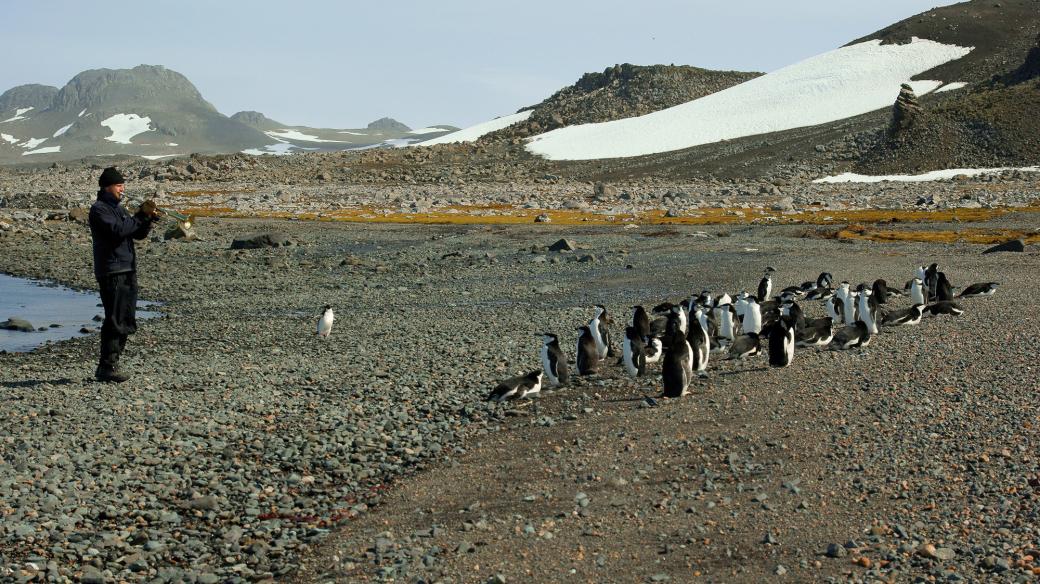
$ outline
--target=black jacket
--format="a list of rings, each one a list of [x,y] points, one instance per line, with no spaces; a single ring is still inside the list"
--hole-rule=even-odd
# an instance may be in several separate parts
[[[94,275],[99,279],[108,275],[136,271],[136,257],[133,239],[142,240],[150,233],[152,220],[147,217],[139,215],[130,215],[113,196],[103,191],[99,191],[97,201],[92,205],[89,215],[89,224],[93,241]]]

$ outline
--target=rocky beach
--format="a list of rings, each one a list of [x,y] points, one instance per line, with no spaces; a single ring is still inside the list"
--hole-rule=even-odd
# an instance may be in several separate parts
[[[160,202],[196,214],[197,240],[164,239],[162,226],[138,248],[142,297],[163,303],[129,343],[125,364],[135,377],[121,386],[93,382],[97,338],[78,338],[26,353],[0,354],[0,493],[0,579],[14,581],[426,581],[894,581],[1017,581],[1034,577],[1039,471],[1035,456],[1036,316],[1029,308],[1037,265],[1037,184],[1029,173],[915,185],[567,185],[519,184],[481,188],[333,187],[281,184],[255,189],[198,183],[175,189],[142,180],[128,189],[133,200],[163,189]],[[779,286],[801,283],[826,270],[853,283],[881,278],[901,285],[918,265],[936,261],[958,287],[989,280],[1002,283],[995,297],[964,300],[965,314],[883,332],[867,348],[845,352],[799,350],[790,369],[770,370],[762,357],[739,362],[711,361],[708,375],[683,400],[644,400],[660,393],[659,369],[636,381],[616,365],[531,400],[490,406],[483,398],[500,379],[538,368],[539,333],[551,330],[567,340],[601,303],[615,315],[615,339],[631,305],[673,301],[698,291],[753,289],[764,266],[775,266]],[[47,180],[11,192],[0,212],[0,271],[92,289],[89,231],[77,218],[92,193],[64,189],[75,182],[53,171]],[[333,334],[323,342],[312,331],[325,303],[337,310]],[[278,247],[232,250],[232,242],[263,233]],[[1007,237],[1025,241],[1024,253],[980,253]],[[840,213],[859,211],[860,238]],[[559,239],[571,239],[573,250],[548,251]],[[823,315],[820,305],[805,302],[809,315]],[[573,360],[572,340],[560,343]]]

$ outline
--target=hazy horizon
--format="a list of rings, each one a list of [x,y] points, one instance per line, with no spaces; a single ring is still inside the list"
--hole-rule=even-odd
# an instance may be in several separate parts
[[[19,24],[6,34],[11,45],[24,48],[18,58],[8,57],[0,72],[0,93],[18,85],[38,83],[60,87],[82,70],[129,68],[140,64],[161,65],[185,75],[222,114],[254,109],[284,124],[355,129],[386,115],[415,128],[438,124],[466,127],[539,102],[589,72],[600,71],[617,63],[690,65],[711,69],[767,72],[835,48],[912,15],[954,1],[882,0],[866,5],[807,0],[796,4],[748,1],[720,5],[674,0],[652,0],[636,10],[617,0],[565,4],[534,0],[519,9],[468,0],[436,3],[407,0],[390,5],[355,6],[324,0],[300,3],[160,1],[142,4],[121,0],[86,2],[61,1],[8,6],[9,21]]]

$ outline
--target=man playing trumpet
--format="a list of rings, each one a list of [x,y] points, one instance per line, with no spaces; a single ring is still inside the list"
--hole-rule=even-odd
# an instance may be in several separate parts
[[[153,200],[145,200],[133,216],[119,204],[123,196],[125,179],[115,167],[104,168],[99,180],[100,189],[89,213],[89,224],[92,236],[94,269],[99,285],[105,316],[101,331],[100,359],[95,375],[97,381],[121,383],[130,377],[118,369],[118,363],[128,336],[136,331],[136,309],[138,290],[136,272],[137,268],[134,240],[141,240],[148,236],[152,226],[161,213]]]

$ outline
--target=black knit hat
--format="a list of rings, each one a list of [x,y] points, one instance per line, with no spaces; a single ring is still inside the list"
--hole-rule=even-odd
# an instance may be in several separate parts
[[[98,180],[99,186],[103,189],[112,185],[125,183],[125,180],[122,174],[114,167],[109,167],[104,169]]]

